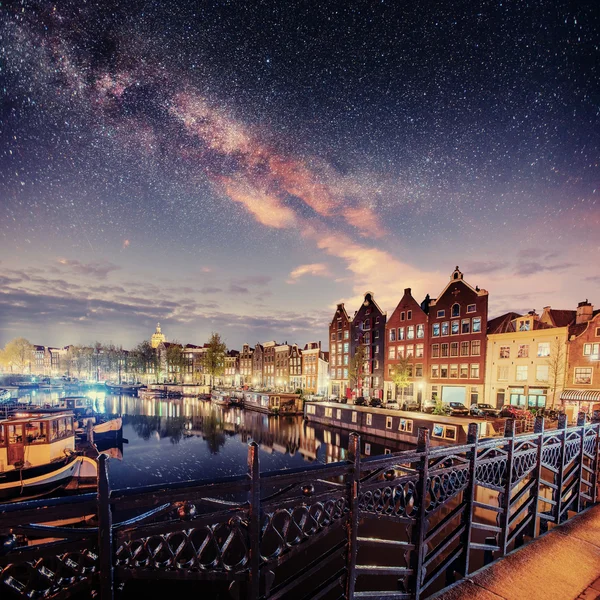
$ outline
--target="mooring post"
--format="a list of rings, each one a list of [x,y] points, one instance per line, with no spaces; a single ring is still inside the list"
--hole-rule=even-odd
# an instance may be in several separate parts
[[[112,600],[114,597],[114,578],[113,555],[112,522],[112,511],[110,503],[110,485],[108,475],[108,463],[109,457],[105,454],[99,454],[98,461],[97,498],[98,510],[98,530],[99,552],[100,590],[100,594],[101,600]]]
[[[500,504],[503,511],[500,516],[501,520],[501,528],[500,537],[498,545],[500,548],[500,555],[504,556],[507,551],[510,523],[510,513],[512,490],[514,461],[515,429],[515,419],[506,419],[504,435],[507,441],[506,446],[507,456],[504,489],[502,493],[502,500]]]
[[[250,582],[248,599],[253,600],[257,600],[260,596],[260,488],[259,445],[253,440],[248,446],[248,472],[250,479],[249,502],[249,530],[250,546],[249,550],[250,556],[250,566],[249,578]]]
[[[417,518],[414,528],[415,533],[414,538],[415,548],[413,554],[413,566],[415,578],[415,600],[419,600],[421,595],[423,580],[423,564],[426,551],[426,546],[424,542],[427,534],[427,525],[426,514],[429,483],[429,455],[430,447],[429,432],[428,428],[418,428],[417,452],[422,454],[418,468],[419,475],[418,486],[418,511]]]
[[[534,432],[537,436],[536,442],[537,446],[536,455],[536,465],[533,474],[535,482],[532,492],[535,498],[529,510],[532,515],[532,519],[529,528],[529,537],[534,538],[538,535],[537,526],[537,522],[539,514],[540,483],[542,471],[542,459],[544,439],[545,420],[543,416],[535,416],[534,428]]]
[[[477,460],[479,436],[479,428],[477,423],[470,423],[468,427],[467,444],[472,445],[469,455],[469,481],[464,493],[464,502],[463,523],[465,526],[465,531],[462,536],[462,545],[464,553],[463,559],[461,562],[461,574],[467,577],[469,570],[469,564],[474,507],[476,479]]]
[[[347,530],[347,541],[348,545],[347,554],[347,569],[346,592],[346,599],[351,600],[354,598],[356,575],[357,544],[359,515],[359,506],[358,506],[360,482],[360,436],[354,432],[350,434],[348,454],[352,464],[347,475],[347,490],[349,506],[349,512]]]
[[[554,494],[555,506],[555,524],[559,525],[561,521],[561,517],[563,505],[563,491],[565,464],[564,466],[567,431],[567,419],[566,414],[560,414],[558,421],[557,429],[562,432],[560,439],[561,441],[559,453],[559,457],[557,466],[556,485],[557,486]]]

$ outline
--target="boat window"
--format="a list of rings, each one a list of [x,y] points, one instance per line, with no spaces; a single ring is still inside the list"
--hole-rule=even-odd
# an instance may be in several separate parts
[[[58,420],[58,436],[63,438],[66,434],[66,418],[62,418]]]
[[[55,441],[58,437],[58,421],[54,420],[50,422],[50,441]]]
[[[22,442],[22,425],[8,425],[8,440],[9,444],[20,443]]]
[[[4,431],[4,429],[2,425],[0,425],[0,446],[4,446],[5,442]]]
[[[336,418],[337,420],[341,420],[342,413],[341,409],[337,409],[336,412]]]
[[[457,430],[456,426],[449,425],[445,425],[436,423],[433,427],[432,433],[432,437],[447,439],[452,440],[456,440],[457,436]]]
[[[404,431],[410,433],[413,431],[413,421],[410,419],[400,419],[399,427],[399,431]]]
[[[392,429],[393,421],[393,417],[389,416],[387,416],[386,419],[386,429]]]
[[[26,436],[28,444],[43,443],[47,441],[46,436],[47,424],[39,422],[31,422],[26,424]]]

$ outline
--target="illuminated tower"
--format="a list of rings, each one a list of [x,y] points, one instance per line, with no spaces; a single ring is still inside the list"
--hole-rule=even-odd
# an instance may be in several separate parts
[[[161,331],[160,323],[157,323],[156,332],[152,335],[151,340],[151,344],[153,348],[157,348],[160,344],[161,343],[166,341],[166,337],[165,336]]]

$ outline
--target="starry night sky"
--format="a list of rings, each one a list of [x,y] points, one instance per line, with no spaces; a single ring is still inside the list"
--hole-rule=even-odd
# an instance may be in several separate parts
[[[248,2],[26,1],[0,3],[0,345],[20,334],[34,343],[53,345],[110,341],[129,347],[148,337],[159,320],[168,339],[203,344],[211,331],[219,331],[230,347],[271,339],[300,343],[327,338],[327,323],[337,302],[345,301],[350,315],[358,308],[361,295],[370,289],[384,310],[392,311],[407,286],[418,299],[439,294],[457,264],[468,282],[490,291],[490,317],[511,309],[572,308],[585,298],[600,306],[600,84],[600,11],[596,2],[527,1],[440,1]]]

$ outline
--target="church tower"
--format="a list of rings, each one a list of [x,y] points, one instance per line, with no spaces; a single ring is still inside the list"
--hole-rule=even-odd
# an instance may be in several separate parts
[[[160,344],[161,343],[166,341],[166,337],[165,336],[161,331],[160,323],[157,323],[156,332],[152,335],[151,340],[151,345],[153,348],[157,348]]]

